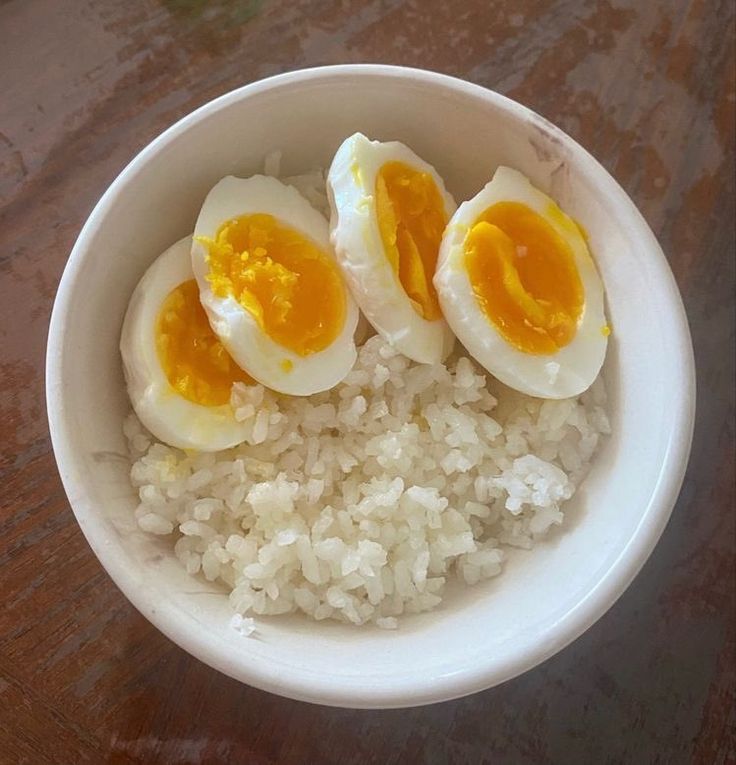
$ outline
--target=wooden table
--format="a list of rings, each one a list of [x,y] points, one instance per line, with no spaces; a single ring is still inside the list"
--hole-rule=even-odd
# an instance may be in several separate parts
[[[734,52],[733,3],[723,0],[239,0],[3,0],[0,4],[0,435],[1,523],[0,574],[4,605],[0,615],[0,763],[447,763],[734,763],[735,610],[734,605]],[[95,201],[131,157],[160,131],[197,106],[238,85],[282,71],[311,65],[361,61],[393,63],[437,69],[491,87],[532,107],[567,131],[598,157],[633,197],[663,245],[684,296],[694,340],[700,384],[693,456],[679,502],[661,542],[633,585],[604,618],[565,651],[518,679],[463,700],[405,711],[337,711],[285,700],[238,684],[189,657],[152,628],[121,595],[94,558],[73,518],[55,469],[45,419],[43,368],[46,332],[54,293],[74,239]]]

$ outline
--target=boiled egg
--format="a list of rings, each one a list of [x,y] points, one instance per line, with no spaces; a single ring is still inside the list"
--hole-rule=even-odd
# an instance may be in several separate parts
[[[236,362],[261,384],[280,392],[295,395],[308,395],[332,388],[346,376],[356,360],[354,336],[359,313],[345,283],[330,246],[328,222],[296,189],[270,177],[258,175],[245,179],[228,176],[215,185],[206,198],[195,226],[192,249],[192,265],[200,291],[200,298],[215,333]]]
[[[154,436],[174,447],[206,451],[225,449],[242,442],[253,427],[237,421],[229,402],[232,385],[236,382],[253,383],[251,379],[232,359],[212,331],[199,299],[199,291],[191,267],[191,237],[185,237],[172,246],[154,261],[136,287],[130,301],[123,324],[120,346],[129,396],[138,418]]]
[[[553,200],[532,185],[524,175],[507,167],[499,167],[490,183],[474,197],[460,206],[450,221],[442,241],[434,283],[445,318],[456,335],[473,357],[500,381],[524,393],[545,398],[572,397],[587,389],[597,377],[605,356],[609,331],[605,315],[603,286],[580,228]]]
[[[336,153],[327,177],[328,195],[331,207],[331,239],[342,271],[362,312],[378,333],[402,353],[417,362],[434,363],[444,360],[452,349],[454,337],[443,317],[432,281],[443,231],[456,206],[437,171],[402,143],[372,141],[359,132],[344,140]]]

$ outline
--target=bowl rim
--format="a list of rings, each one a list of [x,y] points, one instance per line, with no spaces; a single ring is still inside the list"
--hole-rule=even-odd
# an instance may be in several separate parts
[[[444,74],[421,69],[379,64],[348,64],[301,69],[265,78],[225,93],[184,116],[145,146],[116,177],[96,204],[79,233],[64,270],[54,302],[47,343],[46,366],[47,413],[53,450],[70,506],[88,542],[103,567],[124,595],[153,625],[184,650],[223,673],[249,685],[294,699],[327,705],[357,708],[390,708],[415,706],[453,699],[495,686],[537,666],[579,637],[614,604],[642,568],[667,524],[681,487],[691,448],[695,411],[695,367],[689,328],[680,293],[663,251],[635,204],[602,165],[571,137],[531,109],[487,88]],[[678,342],[670,351],[678,357],[684,383],[673,392],[672,421],[665,454],[652,495],[633,534],[596,584],[533,645],[522,650],[500,667],[489,659],[488,665],[432,677],[421,677],[386,686],[356,688],[347,678],[310,673],[307,667],[285,678],[267,663],[239,663],[219,650],[217,644],[190,630],[190,622],[178,607],[158,599],[154,591],[138,586],[138,581],[110,545],[106,525],[110,523],[97,511],[84,490],[84,473],[69,444],[71,428],[63,403],[63,339],[68,315],[73,309],[72,295],[89,243],[102,224],[118,193],[153,156],[194,125],[238,101],[285,84],[337,78],[367,77],[406,80],[436,86],[492,102],[500,109],[541,126],[568,147],[604,187],[605,196],[631,220],[671,307],[671,325]]]

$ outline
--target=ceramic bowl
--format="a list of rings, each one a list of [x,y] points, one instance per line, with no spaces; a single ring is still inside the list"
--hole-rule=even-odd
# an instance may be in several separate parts
[[[109,187],[87,220],[68,261],[55,302],[48,341],[47,402],[54,451],[71,506],[90,545],[113,580],[140,612],[177,644],[211,666],[245,683],[296,699],[349,707],[390,707],[422,704],[461,696],[507,680],[550,657],[592,625],[624,591],[646,560],[667,522],[680,487],[690,447],[694,409],[694,379],[691,342],[681,300],[671,272],[656,239],[630,199],[600,164],[561,130],[527,108],[486,89],[435,73],[394,67],[350,65],[293,72],[248,85],[206,104],[168,129],[141,152]],[[474,587],[452,588],[438,611],[404,618],[396,632],[310,621],[300,616],[260,619],[257,638],[245,638],[231,628],[228,600],[210,584],[187,575],[174,556],[171,542],[139,533],[132,520],[137,497],[129,482],[122,423],[129,410],[118,347],[122,319],[133,288],[154,257],[191,230],[205,194],[223,175],[259,173],[266,153],[281,149],[285,175],[328,164],[341,140],[358,130],[376,139],[403,141],[436,167],[458,202],[478,192],[501,162],[522,171],[585,227],[606,288],[608,314],[613,330],[603,374],[609,390],[613,435],[604,442],[588,477],[569,507],[569,525],[532,551],[512,554],[502,576]]]

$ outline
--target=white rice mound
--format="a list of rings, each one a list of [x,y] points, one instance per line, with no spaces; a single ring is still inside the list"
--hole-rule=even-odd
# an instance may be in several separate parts
[[[238,418],[252,424],[247,443],[219,453],[186,453],[153,440],[132,413],[124,424],[133,462],[131,478],[141,500],[134,514],[142,531],[171,536],[176,555],[188,572],[225,585],[238,615],[273,615],[299,611],[319,620],[329,618],[360,625],[371,621],[384,628],[395,628],[399,614],[432,610],[441,602],[447,579],[454,576],[471,585],[502,572],[505,546],[528,548],[564,519],[563,507],[586,472],[601,435],[609,432],[602,380],[577,399],[541,400],[515,393],[487,378],[470,358],[455,354],[445,365],[416,365],[375,335],[360,348],[357,363],[346,379],[331,391],[304,398],[279,395],[261,386],[234,385],[233,402]]]
[[[577,399],[545,400],[522,395],[497,383],[460,349],[445,364],[423,365],[410,361],[376,335],[364,341],[352,372],[333,390],[305,398],[280,395],[260,386],[234,385],[232,403],[238,419],[250,423],[249,437],[241,446],[215,453],[187,453],[156,441],[132,413],[123,425],[132,461],[131,478],[140,498],[134,515],[142,532],[172,537],[176,556],[189,573],[226,586],[235,613],[231,626],[245,637],[255,630],[253,615],[275,615],[299,611],[311,617],[396,629],[399,615],[431,610],[440,604],[449,577],[471,585],[502,573],[505,546],[529,549],[553,527],[564,523],[563,507],[585,475],[601,436],[610,432],[602,378]],[[317,170],[283,180],[297,188],[316,208],[329,215],[323,171]],[[278,176],[281,157],[277,151],[265,157],[265,174]]]

